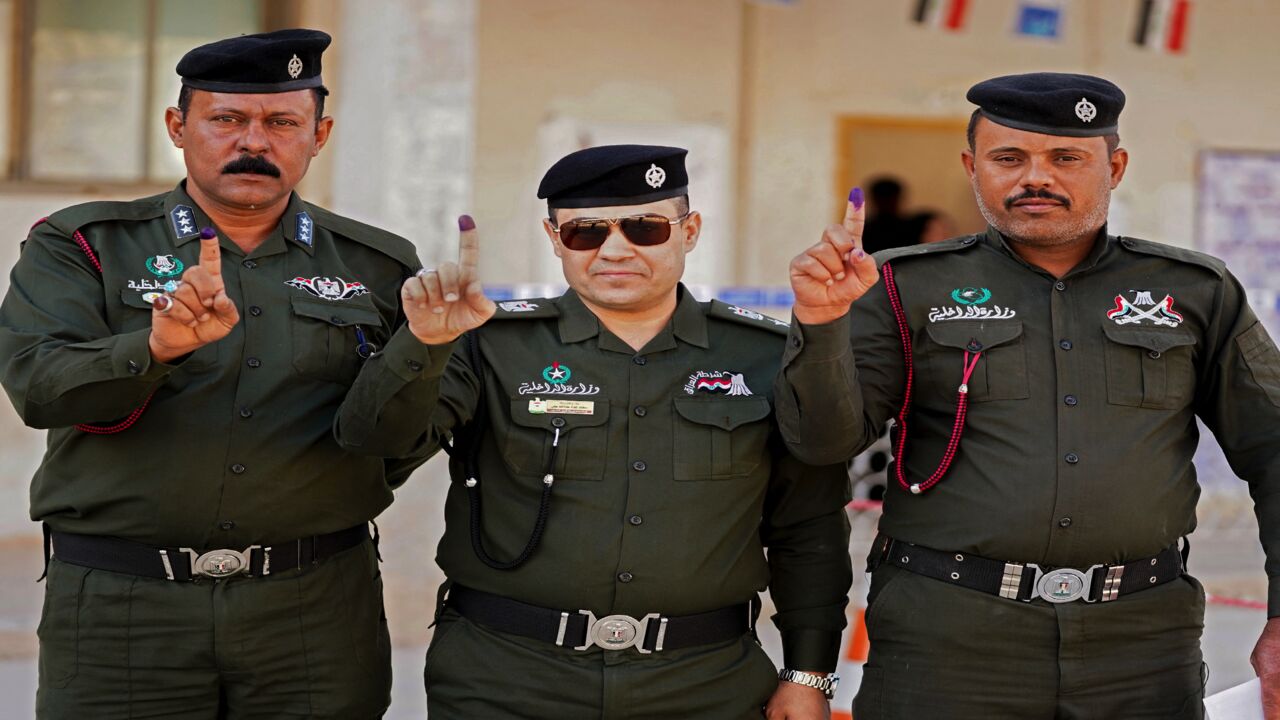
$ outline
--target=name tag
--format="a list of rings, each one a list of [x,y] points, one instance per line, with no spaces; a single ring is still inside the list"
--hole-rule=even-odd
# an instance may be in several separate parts
[[[529,401],[529,413],[534,414],[559,414],[592,415],[594,411],[594,401],[555,400],[544,400],[537,398]]]

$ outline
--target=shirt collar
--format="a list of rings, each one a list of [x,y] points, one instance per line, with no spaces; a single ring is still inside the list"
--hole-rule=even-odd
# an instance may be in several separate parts
[[[1081,273],[1092,269],[1107,255],[1113,244],[1112,239],[1107,233],[1107,227],[1105,223],[1098,232],[1095,242],[1088,255],[1078,264],[1069,271],[1064,277]],[[1038,272],[1045,271],[1029,263],[1020,256],[1013,248],[1009,240],[993,226],[988,225],[984,240],[991,247],[1006,254],[1023,266]]]
[[[198,239],[201,228],[217,226],[188,194],[185,187],[187,181],[183,180],[167,195],[164,206],[169,232],[176,247]],[[292,192],[287,206],[279,221],[276,233],[253,253],[257,256],[273,254],[284,250],[284,244],[277,240],[277,236],[293,243],[314,257],[314,224],[307,207],[296,192]]]
[[[706,317],[700,305],[683,284],[678,284],[677,289],[677,304],[670,321],[645,347],[645,353],[675,348],[674,338],[702,348],[709,347]],[[560,313],[559,324],[560,340],[566,344],[580,342],[601,334],[602,327],[599,320],[582,301],[575,291],[569,289],[557,302]],[[606,343],[602,337],[601,344],[603,348]],[[635,352],[628,347],[626,352]]]

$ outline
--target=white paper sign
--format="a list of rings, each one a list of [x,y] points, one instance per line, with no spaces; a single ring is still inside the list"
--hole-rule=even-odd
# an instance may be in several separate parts
[[[1261,693],[1260,681],[1256,678],[1250,681],[1205,698],[1206,720],[1264,720]]]

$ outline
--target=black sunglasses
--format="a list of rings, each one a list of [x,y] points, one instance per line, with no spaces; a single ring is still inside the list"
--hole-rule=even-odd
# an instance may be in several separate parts
[[[639,246],[655,246],[666,242],[670,237],[672,225],[680,224],[693,213],[687,212],[677,218],[671,219],[659,214],[646,214],[616,218],[579,218],[566,221],[553,230],[559,234],[562,244],[568,249],[578,251],[597,249],[603,245],[611,231],[611,226],[618,225],[624,236],[633,244]]]

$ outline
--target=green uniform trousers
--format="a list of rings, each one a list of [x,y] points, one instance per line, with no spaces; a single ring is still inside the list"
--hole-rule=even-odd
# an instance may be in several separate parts
[[[524,720],[624,720],[694,718],[701,720],[762,720],[764,707],[777,685],[777,669],[751,634],[732,642],[643,655],[632,649],[607,652],[595,647],[581,652],[486,629],[446,608],[439,620],[427,654],[425,677],[430,720],[474,720],[480,718],[520,718]]]
[[[390,702],[390,646],[382,603],[381,579],[372,543],[368,541],[313,566],[258,577],[180,583],[91,569],[54,560],[50,563],[42,619],[38,631],[40,646],[37,718],[50,720],[113,720],[129,718],[211,720],[318,718],[361,720],[381,717]]]
[[[1068,603],[1054,606],[1042,601],[1022,603],[952,585],[883,564],[873,572],[866,617],[871,650],[854,706],[855,720],[1102,720],[1197,720],[1203,717],[1202,697],[1205,678],[1200,647],[1205,598],[1202,586],[1191,575],[1103,604]]]

